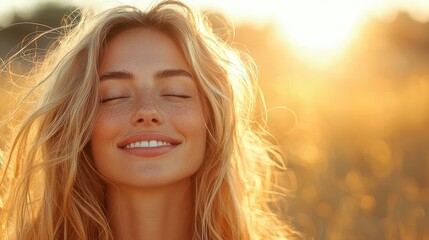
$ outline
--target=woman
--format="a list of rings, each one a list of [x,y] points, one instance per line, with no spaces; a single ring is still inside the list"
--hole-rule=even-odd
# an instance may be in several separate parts
[[[255,101],[258,91],[253,81],[253,72],[240,59],[239,55],[213,34],[206,20],[181,2],[164,1],[144,12],[132,7],[118,7],[96,15],[84,14],[76,25],[60,39],[41,66],[35,70],[40,81],[30,93],[43,92],[38,103],[18,127],[9,151],[6,155],[2,185],[5,189],[1,219],[0,239],[285,239],[285,226],[270,210],[267,202],[271,185],[271,169],[281,162],[273,148],[263,137],[264,129],[259,126],[254,116]]]

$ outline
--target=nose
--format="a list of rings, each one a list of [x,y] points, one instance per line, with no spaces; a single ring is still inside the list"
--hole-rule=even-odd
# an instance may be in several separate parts
[[[153,125],[159,125],[163,123],[164,119],[163,115],[158,107],[153,100],[148,98],[143,98],[138,105],[132,121],[133,121],[133,124],[138,125],[144,125],[148,126]]]

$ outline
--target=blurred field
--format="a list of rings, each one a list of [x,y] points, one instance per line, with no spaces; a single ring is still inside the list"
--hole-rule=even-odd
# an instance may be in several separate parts
[[[416,22],[407,14],[399,14],[392,22],[385,22],[374,19],[368,21],[343,54],[333,62],[320,65],[315,65],[299,56],[281,35],[275,25],[256,26],[245,24],[236,26],[236,35],[234,40],[241,49],[246,49],[256,61],[260,75],[260,82],[266,96],[269,112],[269,128],[284,151],[288,169],[281,179],[292,192],[281,204],[283,215],[310,239],[429,239],[429,109],[429,23]],[[30,32],[36,30],[34,26],[17,26],[0,31],[1,59]],[[49,6],[34,15],[32,19],[14,19],[18,21],[34,21],[53,26],[59,25],[62,14],[70,9],[63,9],[50,16],[53,6]],[[4,80],[0,79],[0,117],[13,108],[8,91],[11,86]]]

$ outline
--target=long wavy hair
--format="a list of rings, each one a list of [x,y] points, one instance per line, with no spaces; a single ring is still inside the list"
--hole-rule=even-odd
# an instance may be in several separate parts
[[[206,17],[177,1],[161,1],[144,12],[134,7],[127,6],[117,7],[97,14],[82,12],[77,19],[64,26],[64,32],[40,64],[36,65],[31,77],[38,80],[25,99],[33,99],[35,103],[22,119],[19,111],[14,115],[20,117],[6,152],[2,160],[1,193],[3,191],[0,221],[0,239],[114,239],[109,224],[109,219],[104,202],[104,182],[94,165],[89,145],[93,127],[99,107],[98,78],[97,70],[106,49],[106,43],[116,34],[127,29],[139,27],[156,29],[167,34],[178,44],[193,72],[208,115],[207,128],[208,138],[204,162],[193,178],[195,190],[194,223],[194,239],[285,239],[288,228],[271,210],[269,206],[272,196],[273,170],[282,165],[282,158],[266,138],[267,133],[263,127],[264,107],[252,61],[232,48],[214,33]]]

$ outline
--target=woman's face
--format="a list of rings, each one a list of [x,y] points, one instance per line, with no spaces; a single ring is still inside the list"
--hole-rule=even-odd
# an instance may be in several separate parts
[[[202,107],[196,83],[191,74],[191,70],[179,48],[169,36],[153,29],[135,28],[120,33],[108,42],[107,49],[99,68],[100,86],[99,92],[101,97],[99,111],[95,124],[91,140],[92,153],[97,169],[108,181],[118,186],[139,187],[155,187],[174,183],[190,178],[199,168],[204,158],[206,139],[206,130]]]

